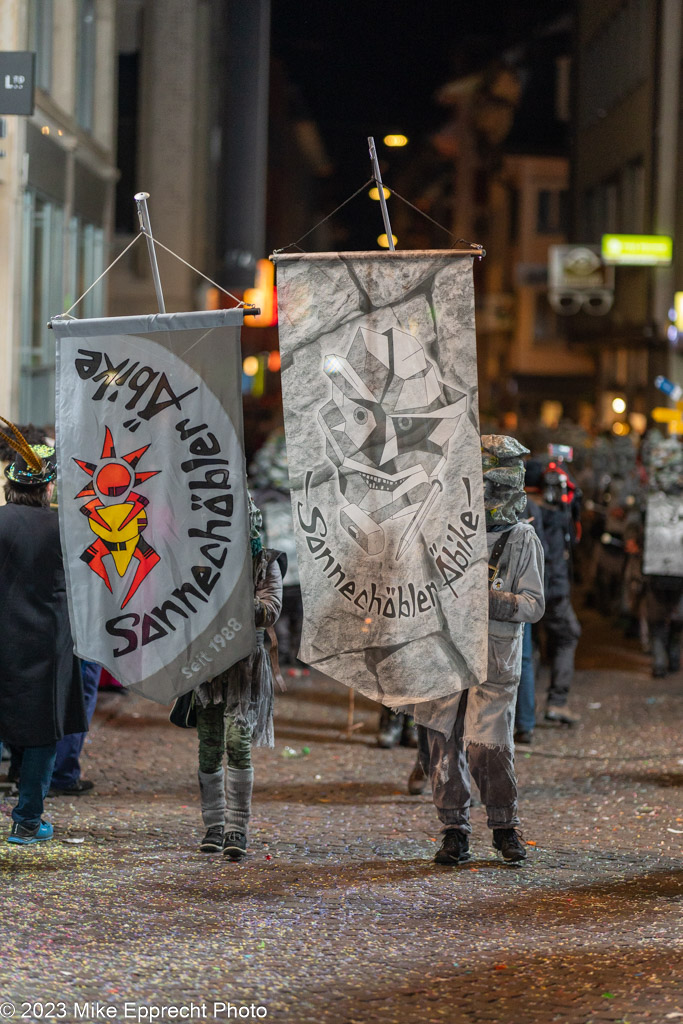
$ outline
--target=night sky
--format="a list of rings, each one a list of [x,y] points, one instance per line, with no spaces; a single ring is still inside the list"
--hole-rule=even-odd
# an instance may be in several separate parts
[[[482,69],[488,62],[530,46],[542,56],[545,44],[539,26],[571,12],[571,0],[416,0],[367,2],[352,0],[272,0],[272,54],[284,64],[288,79],[298,92],[302,113],[315,119],[336,171],[327,188],[326,205],[330,209],[353,192],[371,175],[366,138],[374,134],[388,185],[397,178],[411,155],[411,149],[388,151],[380,142],[387,132],[402,132],[410,137],[414,152],[422,139],[446,120],[449,113],[434,102],[435,91],[446,82]],[[515,127],[524,144],[524,124]],[[526,111],[527,122],[534,125],[533,112]]]

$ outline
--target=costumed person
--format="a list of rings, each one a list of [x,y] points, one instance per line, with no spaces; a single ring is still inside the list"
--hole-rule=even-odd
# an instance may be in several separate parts
[[[652,659],[652,676],[657,679],[680,670],[681,661],[681,636],[683,632],[683,575],[681,575],[680,534],[671,524],[678,524],[683,516],[683,449],[678,437],[666,437],[652,444],[648,453],[649,489],[645,515],[645,542],[644,559],[645,601]]]
[[[73,652],[57,512],[49,508],[56,475],[55,449],[45,445],[28,445],[19,430],[2,417],[14,436],[0,432],[1,437],[18,453],[5,472],[7,482],[4,488],[6,505],[0,508],[0,620],[2,624],[2,643],[0,647],[0,735],[3,741],[22,752],[19,766],[18,801],[12,812],[13,825],[7,842],[26,846],[53,838],[53,826],[42,820],[44,800],[49,788],[58,742],[66,734],[87,732],[79,663]]]
[[[581,720],[566,707],[574,675],[575,652],[581,633],[581,627],[571,602],[572,572],[572,553],[574,545],[580,538],[580,524],[579,515],[581,495],[564,467],[554,460],[546,461],[534,458],[528,461],[526,467],[526,488],[536,504],[540,507],[545,559],[545,611],[540,626],[546,638],[546,653],[550,666],[550,676],[544,720],[551,725],[571,727]]]
[[[265,644],[266,630],[273,643],[274,635],[272,628],[280,613],[286,557],[281,553],[263,548],[261,538],[261,516],[250,495],[250,538],[253,567],[256,646],[252,653],[216,677],[198,686],[191,696],[188,725],[194,717],[198,734],[199,780],[202,819],[206,830],[199,849],[206,853],[221,852],[230,860],[240,860],[246,855],[254,773],[251,760],[251,745],[272,747],[274,743],[273,722],[274,686],[277,664],[273,665]],[[223,759],[227,754],[227,770],[223,766]]]
[[[516,744],[531,745],[535,724],[535,673],[532,622],[526,622],[523,628],[522,657],[520,681],[518,689],[515,713],[515,723],[514,740]],[[527,496],[527,504],[522,521],[530,522],[534,529],[542,546],[544,539],[540,508]]]
[[[275,627],[278,643],[278,658],[280,666],[289,666],[291,675],[309,672],[298,658],[303,621],[303,608],[293,523],[287,451],[284,431],[281,426],[271,432],[265,442],[256,454],[250,467],[250,488],[263,517],[263,530],[266,546],[284,552],[287,557],[287,579],[283,586],[282,610]]]
[[[419,736],[418,753],[431,781],[434,804],[443,827],[443,841],[433,860],[439,864],[453,865],[469,860],[470,772],[486,808],[494,848],[508,864],[524,861],[527,852],[518,835],[519,824],[513,738],[514,713],[521,668],[523,623],[538,621],[543,613],[543,550],[531,524],[518,521],[526,509],[523,457],[529,451],[512,437],[483,434],[481,440],[489,565],[489,603],[488,668],[486,681],[431,704],[441,706],[441,722],[454,721],[449,734],[420,724],[421,705],[415,705]]]

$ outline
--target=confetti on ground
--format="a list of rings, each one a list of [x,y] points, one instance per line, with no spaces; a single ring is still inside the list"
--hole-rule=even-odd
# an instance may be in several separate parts
[[[619,653],[596,646],[589,667],[578,672],[572,698],[579,707],[598,701],[609,714],[590,714],[573,730],[536,729],[531,756],[519,758],[520,817],[533,853],[521,872],[492,858],[485,808],[474,806],[469,870],[433,865],[439,823],[428,795],[412,798],[406,791],[415,751],[379,749],[375,741],[377,706],[357,697],[355,713],[365,728],[345,742],[346,691],[318,676],[299,676],[277,701],[276,750],[255,750],[254,816],[250,829],[250,856],[239,864],[198,852],[202,829],[196,790],[196,735],[168,725],[167,710],[135,696],[104,695],[85,751],[83,773],[97,783],[94,792],[72,801],[47,800],[56,841],[17,849],[1,841],[11,823],[0,817],[0,877],[4,923],[0,961],[0,1003],[60,999],[109,1005],[185,1005],[216,1000],[266,1007],[274,1024],[582,1024],[654,1024],[683,1018],[680,935],[683,791],[680,761],[681,676],[654,681],[636,643],[620,640]],[[312,750],[310,757],[282,758],[283,744]],[[592,635],[605,634],[604,620],[596,617]],[[591,642],[591,618],[586,619],[583,642]]]

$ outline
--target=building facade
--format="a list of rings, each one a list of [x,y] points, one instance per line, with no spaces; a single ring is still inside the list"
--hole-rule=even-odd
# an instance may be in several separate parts
[[[47,319],[68,309],[100,274],[108,261],[115,181],[115,0],[5,0],[0,7],[0,52],[29,51],[35,53],[36,85],[34,114],[27,116],[8,115],[1,117],[0,162],[0,236],[6,241],[0,254],[0,301],[5,312],[5,329],[0,339],[0,410],[16,421],[49,427],[54,422],[55,347]],[[90,292],[73,315],[99,316],[107,309],[105,281]]]
[[[599,245],[603,233],[658,234],[674,237],[674,263],[669,267],[616,266],[614,304],[608,316],[593,318],[580,314],[571,319],[572,335],[588,344],[595,354],[604,425],[615,419],[610,402],[618,394],[627,400],[627,409],[621,418],[643,426],[643,418],[654,404],[662,404],[663,397],[653,390],[653,380],[661,372],[683,384],[683,372],[678,335],[670,330],[669,314],[676,291],[683,289],[683,260],[677,243],[683,230],[683,202],[680,197],[681,145],[680,116],[682,17],[680,0],[578,0],[577,9],[572,199],[572,238],[577,243]]]

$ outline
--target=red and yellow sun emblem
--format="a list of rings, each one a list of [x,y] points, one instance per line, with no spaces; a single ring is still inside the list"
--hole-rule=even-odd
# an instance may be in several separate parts
[[[104,558],[111,556],[116,571],[120,577],[124,576],[133,558],[137,561],[135,574],[121,606],[125,607],[144,579],[160,560],[160,556],[141,536],[148,524],[146,510],[149,500],[132,489],[162,471],[139,472],[136,467],[150,446],[146,445],[117,459],[111,432],[107,426],[100,462],[95,464],[74,458],[77,464],[91,479],[91,483],[76,495],[76,499],[93,496],[91,500],[81,507],[81,512],[88,518],[90,527],[98,539],[81,554],[81,559],[100,577],[112,593],[112,588]]]

